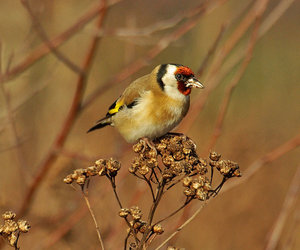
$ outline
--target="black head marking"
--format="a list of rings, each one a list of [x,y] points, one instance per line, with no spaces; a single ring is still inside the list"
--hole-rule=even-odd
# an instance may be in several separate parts
[[[162,64],[159,69],[157,75],[157,82],[158,82],[161,89],[164,90],[164,84],[162,79],[165,74],[166,74],[167,70],[167,68],[168,64]]]

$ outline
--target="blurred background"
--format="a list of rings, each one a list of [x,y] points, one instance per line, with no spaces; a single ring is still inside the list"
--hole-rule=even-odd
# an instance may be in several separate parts
[[[205,86],[205,90],[194,90],[191,96],[191,110],[175,132],[183,132],[194,140],[200,157],[207,157],[210,150],[215,150],[225,158],[239,163],[243,176],[238,183],[231,179],[225,186],[223,192],[205,206],[197,217],[163,248],[170,245],[187,249],[252,249],[265,249],[272,239],[274,246],[266,249],[300,249],[300,222],[299,178],[294,177],[299,170],[300,118],[300,47],[299,24],[300,1],[284,0],[263,1],[213,0],[207,1],[153,0],[114,0],[105,2],[93,0],[29,0],[2,1],[0,3],[0,50],[1,54],[0,97],[0,213],[10,209],[29,221],[32,227],[29,233],[20,237],[20,249],[99,249],[94,225],[80,193],[63,183],[63,178],[75,169],[92,165],[96,159],[113,157],[122,162],[122,169],[117,179],[118,188],[124,204],[141,206],[145,217],[150,204],[150,193],[141,191],[146,189],[146,185],[127,174],[134,155],[130,147],[113,128],[108,127],[89,134],[85,133],[95,122],[106,114],[107,109],[131,81],[151,71],[156,65],[169,62],[183,64],[193,69]],[[118,205],[107,180],[100,178],[90,181],[89,197],[97,218],[107,249],[122,249],[127,227],[118,216]],[[154,249],[175,229],[178,222],[188,218],[201,206],[201,202],[194,201],[189,210],[174,217],[164,224],[166,232],[155,239],[149,249]],[[185,197],[179,193],[173,192],[163,200],[157,216],[164,216],[171,208],[175,209]],[[1,249],[12,249],[7,244],[2,242]],[[279,228],[278,234],[274,235],[274,228]]]

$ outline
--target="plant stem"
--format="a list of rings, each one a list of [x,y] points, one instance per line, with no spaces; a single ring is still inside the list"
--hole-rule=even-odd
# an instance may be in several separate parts
[[[156,210],[159,203],[164,192],[164,188],[166,184],[166,180],[164,179],[162,179],[162,180],[159,184],[155,201],[152,205],[151,209],[150,209],[148,217],[147,228],[143,235],[143,236],[139,244],[137,249],[140,250],[142,250],[150,232],[151,232],[152,228],[151,224]]]
[[[96,228],[96,230],[98,237],[101,247],[102,250],[104,250],[104,246],[100,232],[100,228],[99,227],[94,213],[91,207],[88,197],[85,193],[83,189],[82,190],[82,194],[86,203],[93,220]]]
[[[191,202],[192,200],[191,198],[187,198],[184,204],[170,214],[164,218],[156,222],[155,225],[160,223],[169,218],[173,216],[181,210]]]

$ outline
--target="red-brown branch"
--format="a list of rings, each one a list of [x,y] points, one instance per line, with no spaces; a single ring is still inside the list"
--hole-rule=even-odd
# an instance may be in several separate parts
[[[33,26],[40,37],[41,39],[48,48],[56,57],[56,58],[62,62],[73,71],[78,74],[80,74],[84,73],[77,65],[70,60],[55,47],[49,39],[48,36],[42,26],[28,2],[27,0],[20,0],[24,7],[27,11],[32,21]]]
[[[223,4],[227,1],[222,0],[216,1],[208,5],[206,1],[197,7],[192,9],[186,14],[187,20],[180,26],[174,31],[170,34],[165,35],[158,43],[143,56],[137,59],[133,62],[123,68],[119,73],[95,90],[91,95],[87,97],[85,102],[83,103],[82,108],[83,109],[90,105],[98,97],[106,91],[111,87],[121,83],[125,80],[129,78],[130,76],[149,64],[149,62],[153,59],[169,46],[173,42],[177,40],[185,34],[195,26],[198,22],[199,18],[215,9],[219,4]]]
[[[98,13],[104,11],[104,7],[102,4],[98,4],[92,6],[86,13],[76,20],[76,22],[67,29],[55,37],[49,40],[52,45],[52,48],[57,48],[60,46],[73,36],[78,33],[81,29],[98,15]],[[6,82],[12,79],[22,73],[30,67],[36,63],[45,56],[51,52],[47,44],[44,43],[39,46],[33,51],[25,58],[19,63],[6,72],[0,79],[0,82]],[[122,0],[116,0],[107,5],[111,6]]]
[[[221,103],[214,130],[207,148],[204,154],[208,154],[210,150],[212,150],[216,144],[217,141],[221,134],[222,129],[225,117],[227,113],[228,108],[232,94],[235,88],[240,81],[246,70],[252,58],[253,52],[254,47],[257,40],[257,36],[260,25],[260,21],[261,19],[262,18],[258,17],[254,28],[246,51],[246,55],[244,59],[240,68],[233,78],[231,82],[227,87],[225,91],[225,94],[222,103]]]
[[[38,168],[38,171],[28,189],[18,213],[19,216],[23,216],[27,211],[32,201],[33,196],[47,173],[52,166],[54,162],[57,158],[56,150],[64,145],[67,138],[77,116],[82,100],[83,94],[87,80],[88,73],[91,67],[94,56],[96,52],[99,37],[95,36],[92,40],[82,65],[82,69],[84,70],[85,74],[79,75],[77,81],[76,86],[76,90],[72,102],[71,107],[68,113],[67,117],[52,146],[44,159]],[[106,11],[106,5],[104,1],[102,1],[102,8],[99,8],[99,18],[97,22],[97,27],[99,30],[102,25],[103,21]]]
[[[261,1],[257,0],[253,6],[248,12],[229,38],[227,40],[216,55],[212,63],[207,76],[206,87],[203,94],[201,92],[201,97],[197,98],[195,102],[191,105],[188,116],[188,119],[185,119],[185,122],[180,124],[179,129],[181,132],[186,133],[189,129],[195,122],[197,118],[197,114],[199,114],[203,108],[211,92],[217,87],[219,83],[218,78],[218,73],[224,62],[230,53],[236,46],[241,39],[258,17],[262,15],[265,11],[269,0],[265,0]]]

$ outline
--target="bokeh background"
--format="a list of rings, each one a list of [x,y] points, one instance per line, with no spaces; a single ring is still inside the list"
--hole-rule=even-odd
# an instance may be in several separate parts
[[[175,131],[185,133],[195,141],[199,156],[207,158],[209,150],[216,150],[225,158],[238,162],[244,175],[236,184],[213,199],[202,209],[199,215],[167,244],[188,249],[222,250],[247,249],[266,249],[275,225],[281,225],[274,249],[300,249],[300,222],[299,180],[293,178],[300,166],[299,158],[300,98],[300,38],[299,34],[300,16],[300,1],[284,0],[261,1],[215,0],[206,1],[154,0],[131,0],[107,1],[104,13],[101,7],[104,2],[93,0],[30,0],[1,0],[0,5],[1,84],[0,103],[0,212],[12,210],[32,224],[31,232],[20,237],[20,249],[98,249],[99,245],[92,220],[79,191],[74,190],[62,182],[63,178],[77,168],[90,166],[98,158],[116,157],[123,165],[117,184],[123,203],[128,206],[139,205],[146,214],[150,204],[150,197],[145,185],[126,173],[134,155],[129,146],[112,127],[89,134],[85,133],[98,119],[105,115],[108,107],[131,81],[149,72],[158,64],[169,62],[180,63],[192,67],[207,88],[193,91],[191,111]],[[123,243],[126,232],[124,221],[117,216],[118,206],[107,181],[99,178],[92,181],[89,188],[89,197],[99,223],[107,249],[123,249]],[[177,215],[164,224],[166,231],[162,236],[156,238],[149,249],[153,249],[175,229],[179,221],[188,217],[201,206],[201,202],[194,202],[186,213]],[[179,191],[172,193],[161,202],[158,217],[177,207],[183,196]],[[220,136],[214,136],[218,120],[220,125]],[[84,76],[79,74],[79,68],[87,69]],[[232,84],[236,84],[229,97],[228,89]],[[12,249],[2,242],[1,249]],[[96,50],[91,46],[92,40],[98,45]],[[284,219],[277,223],[280,214]],[[99,26],[99,16],[104,19]],[[292,185],[294,192],[289,192]]]

